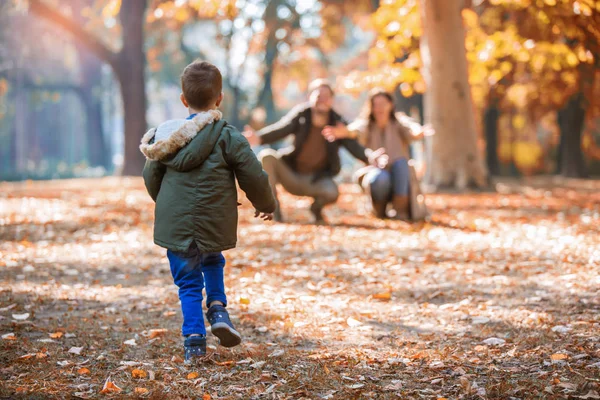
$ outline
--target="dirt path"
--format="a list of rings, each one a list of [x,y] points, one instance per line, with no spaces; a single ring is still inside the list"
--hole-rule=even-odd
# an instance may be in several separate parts
[[[600,193],[595,186],[546,189],[504,186],[506,194],[436,195],[427,199],[434,215],[431,223],[415,225],[378,221],[365,214],[363,197],[351,186],[344,186],[339,204],[327,211],[331,226],[310,226],[306,198],[285,197],[287,224],[265,224],[253,219],[246,199],[241,212],[239,248],[229,252],[226,282],[232,315],[245,340],[242,346],[232,350],[217,348],[211,336],[211,357],[200,367],[188,368],[181,363],[180,310],[164,251],[152,244],[152,204],[139,179],[110,179],[0,185],[0,398],[81,398],[128,397],[225,399],[230,398],[300,399],[409,398],[495,399],[562,398],[600,399]],[[107,377],[121,389],[121,393],[100,394]]]

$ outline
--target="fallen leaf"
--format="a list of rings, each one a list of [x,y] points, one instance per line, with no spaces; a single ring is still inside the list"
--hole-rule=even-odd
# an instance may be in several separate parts
[[[383,301],[387,301],[391,300],[391,292],[381,292],[383,293],[378,293],[372,296],[374,297],[372,298]]]
[[[551,359],[554,361],[558,361],[567,359],[569,357],[565,354],[560,353],[556,353],[551,355]]]
[[[108,378],[107,379],[101,391],[100,390],[100,394],[110,394],[114,393],[118,394],[123,390],[119,387]]]
[[[127,345],[133,346],[137,346],[136,340],[135,339],[132,339],[124,341],[124,344]]]
[[[199,373],[197,372],[192,372],[187,375],[187,379],[190,380],[195,379],[199,377]]]
[[[134,389],[134,393],[138,395],[144,395],[149,393],[149,390],[145,388],[139,387],[137,387]]]
[[[559,325],[557,326],[555,326],[551,329],[552,331],[553,332],[561,334],[565,334],[571,331],[573,329],[565,326]]]
[[[171,359],[171,362],[178,363],[183,363],[184,361],[181,357],[177,356],[173,356]]]
[[[245,297],[240,297],[239,300],[240,304],[249,305],[250,303],[250,299]]]
[[[157,337],[162,336],[168,332],[167,329],[161,328],[163,329],[151,329],[149,332],[149,338],[152,339]]]
[[[483,316],[476,316],[474,317],[473,317],[471,322],[474,324],[485,324],[489,322],[491,320],[487,317]]]
[[[19,359],[23,359],[26,360],[31,358],[37,355],[35,354],[37,353],[29,353],[19,357]]]
[[[60,366],[67,366],[71,364],[71,362],[67,360],[63,360],[61,361],[57,361],[57,364]]]
[[[251,365],[250,366],[250,367],[256,369],[260,368],[265,364],[267,363],[264,361],[259,361]]]
[[[73,354],[80,355],[83,348],[84,347],[71,347],[68,352]]]
[[[503,346],[506,342],[504,339],[492,337],[487,339],[486,339],[482,342],[489,346]]]
[[[362,322],[359,321],[351,317],[349,317],[346,322],[347,322],[348,326],[353,327],[357,327],[362,325]]]
[[[353,385],[348,386],[348,388],[352,389],[356,389],[364,387],[364,384],[358,383]]]
[[[77,371],[79,375],[88,375],[90,374],[90,370],[87,368],[83,367],[79,369],[77,370],[79,371]]]
[[[165,311],[162,315],[165,317],[169,317],[177,315],[175,311]]]
[[[392,391],[401,390],[403,386],[402,383],[402,381],[398,380],[392,380],[392,382],[384,387],[384,390],[388,391]]]
[[[282,349],[278,349],[271,353],[268,357],[271,358],[283,356],[285,353],[286,352]]]
[[[133,369],[131,373],[132,377],[137,379],[146,378],[147,376],[147,375],[146,371],[139,369]]]
[[[49,334],[50,338],[55,339],[61,338],[63,336],[63,332],[59,332],[61,331]]]
[[[204,394],[202,400],[211,400],[211,396],[208,394]]]
[[[232,365],[236,362],[232,360],[229,361],[226,361],[222,362],[214,361],[215,364],[219,366],[227,366]]]
[[[16,337],[14,333],[6,333],[8,334],[3,334],[2,337],[3,340],[16,340]]]
[[[20,321],[28,319],[30,315],[29,313],[24,313],[22,314],[12,314],[12,318]]]

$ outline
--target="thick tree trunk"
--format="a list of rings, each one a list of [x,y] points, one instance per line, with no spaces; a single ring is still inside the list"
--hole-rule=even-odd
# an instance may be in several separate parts
[[[123,27],[123,47],[119,55],[117,75],[121,89],[124,111],[124,160],[123,175],[141,175],[144,163],[144,159],[139,149],[140,139],[147,129],[146,114],[147,102],[145,88],[145,55],[143,47],[144,43],[144,18],[146,7],[146,0],[129,0],[123,2],[119,16]]]
[[[587,178],[588,174],[583,152],[581,146],[581,141],[584,125],[586,112],[584,95],[580,92],[572,97],[562,109],[558,113],[558,123],[560,130],[560,139],[558,161],[559,172],[562,176],[577,178]]]
[[[471,184],[481,187],[486,185],[487,171],[477,146],[477,137],[468,75],[465,44],[465,35],[461,13],[462,0],[420,0],[424,34],[421,43],[421,50],[424,66],[423,74],[427,85],[427,92],[425,98],[425,123],[431,123],[436,132],[432,143],[433,156],[431,168],[431,182],[434,186],[464,188]]]
[[[498,146],[497,142],[498,138],[498,124],[500,113],[498,107],[494,104],[490,104],[485,111],[484,118],[484,125],[486,140],[486,157],[488,170],[491,176],[496,176],[500,175],[500,165],[498,157]]]

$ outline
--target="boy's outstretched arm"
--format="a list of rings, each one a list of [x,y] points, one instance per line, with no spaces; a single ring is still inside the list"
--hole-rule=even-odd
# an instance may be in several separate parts
[[[158,161],[150,160],[146,160],[146,162],[143,171],[143,177],[146,188],[152,198],[156,203],[157,196],[158,196],[163,178],[166,171],[166,166]]]
[[[240,187],[246,194],[255,209],[261,213],[273,213],[276,208],[276,201],[270,186],[267,173],[263,169],[261,164],[254,153],[245,137],[234,128],[230,127],[231,131],[230,138],[226,151],[227,162],[233,169]]]

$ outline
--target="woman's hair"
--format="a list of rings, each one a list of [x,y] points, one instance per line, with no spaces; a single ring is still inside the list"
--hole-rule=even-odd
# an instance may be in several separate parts
[[[373,103],[375,98],[379,96],[385,97],[393,106],[390,112],[390,121],[392,122],[396,121],[395,110],[395,104],[393,96],[390,92],[380,88],[375,88],[370,91],[367,102],[365,104],[361,113],[361,118],[368,120],[370,124],[376,121],[373,114]]]

